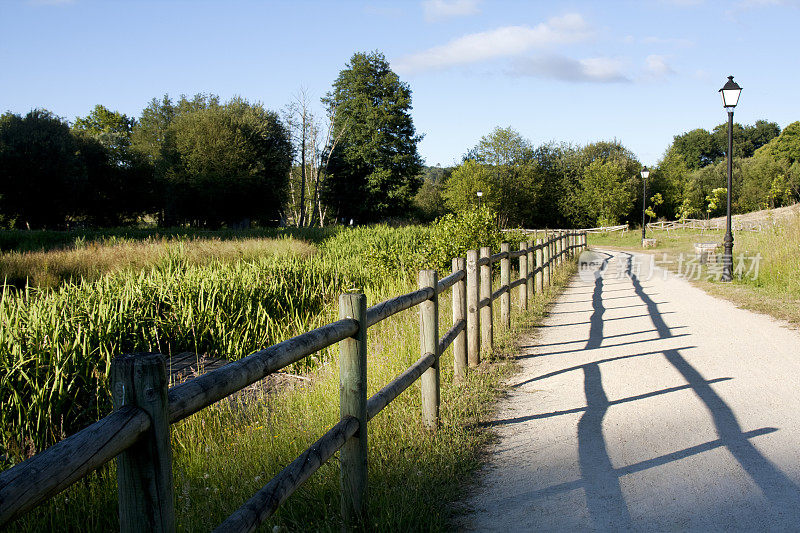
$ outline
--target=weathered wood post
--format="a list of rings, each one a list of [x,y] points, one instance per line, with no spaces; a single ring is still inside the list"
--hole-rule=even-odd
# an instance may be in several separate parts
[[[535,243],[536,245],[536,264],[537,270],[535,276],[535,291],[540,294],[544,291],[544,266],[543,260],[544,256],[543,252],[542,239],[536,239]]]
[[[510,328],[510,291],[509,287],[510,281],[510,243],[505,243],[501,243],[501,252],[507,255],[501,259],[500,265],[501,267],[501,288],[505,288],[505,292],[500,296],[501,318],[501,322],[504,328]]]
[[[480,329],[479,300],[478,257],[478,250],[468,250],[466,256],[466,281],[467,303],[467,345],[468,363],[471,368],[480,364]]]
[[[117,475],[120,529],[123,533],[144,531],[163,532],[175,532],[174,500],[167,392],[168,383],[163,355],[154,353],[138,353],[114,357],[111,372],[112,396],[115,409],[119,409],[126,405],[133,405],[145,411],[151,417],[151,427],[136,443],[117,457]]]
[[[456,337],[453,342],[454,366],[454,374],[456,379],[462,379],[466,377],[468,365],[467,355],[466,326]],[[452,287],[452,293],[453,321],[454,325],[463,320],[466,320],[466,311],[467,307],[466,300],[466,281],[462,278]],[[466,271],[466,260],[463,258],[453,258],[452,263],[452,268],[453,272]]]
[[[545,239],[543,249],[543,263],[544,267],[543,272],[543,282],[545,287],[549,287],[551,278],[552,268],[552,261],[551,257],[552,245],[550,238],[549,232],[545,232]]]
[[[423,423],[429,429],[437,429],[439,421],[440,393],[440,370],[438,346],[439,331],[438,316],[437,274],[436,270],[421,270],[419,274],[419,288],[433,288],[433,296],[420,304],[420,352],[422,357],[428,353],[433,353],[436,357],[434,364],[424,372],[421,378],[421,384],[423,415]]]
[[[522,282],[519,286],[519,308],[523,310],[528,310],[527,284]],[[527,278],[528,269],[527,268],[527,254],[523,254],[519,256],[519,279],[523,280]],[[519,246],[520,251],[526,250],[527,246],[527,242],[521,242]]]
[[[563,262],[564,237],[564,231],[559,231],[556,245],[557,249],[556,251],[557,255],[557,265],[561,265]]]
[[[341,512],[345,527],[356,528],[366,523],[367,502],[367,333],[366,298],[365,294],[350,293],[340,295],[339,302],[340,319],[351,318],[359,324],[359,330],[354,336],[340,341],[340,414],[342,418],[349,416],[356,418],[360,424],[356,434],[346,441],[340,452],[340,472]]]
[[[588,234],[587,232],[583,232],[582,239],[582,251],[586,249],[587,247],[587,238]]]
[[[480,247],[480,259],[486,259],[485,264],[481,265],[480,270],[480,299],[483,306],[480,311],[481,337],[481,350],[485,349],[487,354],[490,354],[493,348],[493,308],[491,299],[492,295],[492,269],[490,261],[491,251],[489,247]]]
[[[526,250],[528,272],[527,273],[527,282],[526,280],[528,298],[530,303],[534,297],[535,293],[534,281],[535,265],[536,267],[534,252],[533,248],[534,244],[533,240],[526,242],[527,247]]]

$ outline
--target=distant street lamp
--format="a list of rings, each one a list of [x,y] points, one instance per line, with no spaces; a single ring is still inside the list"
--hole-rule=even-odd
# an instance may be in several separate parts
[[[476,193],[477,196],[479,201],[479,209],[482,208],[482,198],[483,192],[480,190],[479,189]]]
[[[646,237],[645,213],[646,207],[646,181],[649,176],[649,169],[645,166],[641,171],[641,176],[643,180],[643,189],[642,226],[642,244],[644,247],[644,241]]]
[[[733,247],[733,240],[731,224],[732,171],[732,163],[733,141],[732,133],[734,108],[736,107],[742,89],[737,83],[733,81],[733,76],[728,76],[728,80],[725,84],[719,91],[723,101],[723,105],[728,114],[728,139],[727,162],[727,206],[726,233],[724,237],[723,267],[721,280],[727,282],[732,281]]]

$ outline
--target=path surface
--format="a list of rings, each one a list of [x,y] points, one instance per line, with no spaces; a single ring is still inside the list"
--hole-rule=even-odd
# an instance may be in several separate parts
[[[502,402],[492,424],[500,439],[468,503],[474,511],[464,519],[464,529],[479,531],[583,530],[636,531],[800,530],[800,335],[765,316],[742,310],[660,270],[651,270],[627,253],[597,251],[603,276],[576,275],[558,300],[536,339],[531,338],[519,360],[523,370],[513,378],[510,395]]]

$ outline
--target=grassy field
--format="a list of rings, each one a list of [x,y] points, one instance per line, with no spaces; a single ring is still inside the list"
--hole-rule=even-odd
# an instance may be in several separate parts
[[[741,231],[734,234],[734,282],[724,283],[718,281],[719,267],[713,265],[700,267],[694,260],[695,255],[693,245],[697,242],[711,242],[722,243],[724,231],[677,230],[648,232],[648,237],[657,238],[657,247],[653,249],[641,249],[641,232],[612,233],[590,236],[588,244],[640,251],[654,254],[657,265],[683,274],[710,293],[727,299],[745,308],[764,313],[789,322],[795,326],[800,326],[800,215],[776,224],[773,228],[758,232]]]
[[[28,286],[22,290],[7,286],[0,301],[2,424],[6,461],[11,463],[105,414],[110,407],[105,379],[112,355],[128,351],[151,350],[166,353],[187,350],[236,358],[336,318],[335,296],[354,287],[367,293],[369,305],[415,288],[415,271],[425,259],[447,251],[440,242],[433,250],[422,245],[436,238],[436,228],[376,228],[338,231],[309,241],[252,239],[184,242],[181,254],[169,251],[177,242],[105,243],[122,249],[153,246],[153,260],[131,265],[123,253],[109,268],[79,279],[63,278],[52,288]],[[176,499],[179,527],[183,531],[208,530],[217,524],[338,419],[338,376],[336,347],[315,355],[294,371],[306,372],[312,383],[243,405],[224,401],[173,427]],[[476,425],[488,412],[511,365],[501,356],[511,350],[515,332],[502,332],[494,362],[486,364],[462,383],[452,383],[452,357],[443,356],[442,428],[432,433],[421,429],[419,389],[417,384],[370,423],[370,528],[445,530],[453,515],[447,502],[455,500],[479,462],[481,448],[492,437]],[[16,531],[66,530],[103,531],[117,528],[115,482],[112,464],[12,525]],[[369,390],[374,392],[418,358],[418,317],[414,311],[407,311],[370,329]],[[295,495],[270,523],[294,530],[335,530],[340,528],[338,509],[338,468],[334,459]],[[514,321],[522,329],[540,316],[552,292],[538,299],[533,311]],[[449,297],[442,298],[442,333],[449,323]],[[84,244],[52,253],[78,257]],[[216,255],[212,260],[190,249],[206,246]],[[254,252],[252,256],[237,257],[236,249]],[[556,279],[563,281],[566,269]]]

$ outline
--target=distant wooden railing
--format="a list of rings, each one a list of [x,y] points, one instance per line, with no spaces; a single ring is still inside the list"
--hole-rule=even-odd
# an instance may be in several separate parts
[[[725,230],[727,221],[718,219],[709,220],[697,219],[683,219],[675,221],[667,221],[651,222],[647,224],[647,228],[653,230],[696,229],[703,231],[710,230]],[[774,221],[770,220],[739,220],[733,219],[731,225],[733,231],[761,231],[766,228],[770,228],[774,226]]]
[[[438,280],[436,271],[424,270],[419,273],[419,289],[367,308],[365,294],[342,294],[339,299],[340,319],[272,346],[168,389],[164,357],[160,354],[135,354],[118,356],[112,361],[111,382],[114,411],[94,424],[0,474],[0,527],[10,522],[117,457],[120,530],[127,532],[175,530],[173,478],[169,426],[301,359],[338,342],[340,347],[340,421],[280,472],[215,530],[219,532],[253,531],[332,455],[341,449],[341,509],[345,525],[359,525],[366,509],[367,467],[367,422],[421,377],[423,424],[430,429],[439,425],[440,385],[439,357],[452,343],[455,379],[464,379],[469,368],[480,364],[482,351],[493,349],[493,301],[500,299],[500,320],[505,327],[510,326],[510,292],[519,287],[519,306],[526,310],[530,299],[550,284],[554,268],[586,247],[586,231],[560,231],[547,233],[544,239],[521,243],[519,251],[511,251],[508,243],[502,244],[500,252],[492,254],[489,248],[468,251],[465,258],[453,258],[451,274]],[[399,312],[420,305],[421,359],[367,400],[367,328]],[[439,339],[438,296],[452,286],[453,326]],[[500,287],[492,293],[492,265],[500,261]],[[519,257],[519,278],[511,282],[510,259]]]
[[[622,224],[624,225],[608,226],[563,230],[555,229],[557,230],[527,229],[504,229],[503,232],[521,232],[527,234],[533,234],[538,236],[538,234],[548,231],[562,231],[582,233],[592,234],[597,233],[603,233],[620,231],[624,232],[629,230],[629,224]]]

